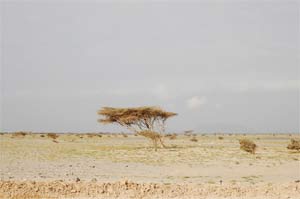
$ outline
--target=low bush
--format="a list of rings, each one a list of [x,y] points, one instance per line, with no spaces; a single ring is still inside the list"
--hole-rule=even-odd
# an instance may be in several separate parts
[[[291,139],[291,143],[287,146],[287,149],[300,151],[300,141],[299,140]]]
[[[20,132],[16,132],[12,134],[12,137],[24,137],[29,133],[22,131],[18,131]]]
[[[54,140],[60,136],[55,133],[47,133],[47,137],[54,139]]]
[[[254,142],[248,139],[242,139],[240,140],[239,141],[240,145],[240,149],[241,149],[252,154],[256,154],[255,153],[257,146]]]
[[[177,134],[171,134],[173,135],[169,136],[169,139],[172,140],[176,139],[177,138]]]

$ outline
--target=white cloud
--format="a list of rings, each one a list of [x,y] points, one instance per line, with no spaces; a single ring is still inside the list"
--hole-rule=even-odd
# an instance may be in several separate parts
[[[191,98],[186,101],[187,107],[190,109],[196,109],[207,103],[207,98],[205,96],[201,97],[197,96],[195,96]]]

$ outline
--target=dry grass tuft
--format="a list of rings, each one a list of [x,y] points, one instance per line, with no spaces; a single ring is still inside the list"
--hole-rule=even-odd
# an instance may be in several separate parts
[[[291,143],[287,146],[287,149],[300,151],[300,141],[299,140],[291,139]]]
[[[254,142],[248,139],[243,139],[239,140],[240,145],[240,149],[241,149],[252,154],[255,154],[255,149],[256,151],[257,146]]]

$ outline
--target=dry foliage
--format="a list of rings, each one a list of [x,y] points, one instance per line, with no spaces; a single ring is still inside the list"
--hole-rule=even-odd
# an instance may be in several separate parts
[[[300,141],[299,140],[291,139],[291,143],[287,146],[287,149],[300,151]]]
[[[156,151],[158,142],[164,147],[165,147],[162,140],[162,134],[165,130],[165,123],[167,119],[178,114],[171,112],[167,112],[158,107],[148,107],[126,108],[120,108],[104,107],[97,113],[105,118],[97,120],[101,123],[108,124],[115,123],[125,127],[136,134],[141,135],[148,138],[152,140]]]
[[[54,139],[54,140],[60,136],[55,133],[47,133],[47,137]]]
[[[97,134],[93,133],[88,133],[86,134],[88,138],[92,138],[97,136]]]
[[[177,134],[175,133],[171,134],[166,134],[165,137],[170,138],[168,139],[173,140],[177,138]]]
[[[168,138],[171,140],[173,140],[177,138],[177,134],[173,134]]]
[[[248,139],[243,139],[239,140],[240,145],[240,149],[241,149],[252,154],[255,154],[255,149],[256,151],[257,146],[254,142]]]
[[[20,132],[16,132],[12,134],[12,137],[24,137],[29,133],[22,131],[18,131]]]

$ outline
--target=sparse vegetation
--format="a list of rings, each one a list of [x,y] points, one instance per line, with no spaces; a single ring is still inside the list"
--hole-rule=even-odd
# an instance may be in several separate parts
[[[125,138],[129,137],[128,136],[127,134],[123,133],[122,132],[122,136]]]
[[[173,140],[177,138],[177,134],[173,134],[168,138],[171,140]]]
[[[177,134],[175,133],[171,134],[166,134],[165,137],[170,138],[168,139],[173,140],[177,138]]]
[[[98,115],[104,116],[104,119],[100,119],[98,120],[100,123],[107,124],[115,123],[125,127],[133,132],[137,134],[148,138],[152,140],[152,141],[156,151],[159,142],[164,148],[165,146],[162,140],[162,135],[165,131],[165,123],[168,118],[178,115],[172,112],[167,112],[157,107],[148,107],[126,108],[119,108],[105,107],[98,111]]]
[[[47,137],[48,137],[54,140],[58,138],[60,136],[55,133],[47,133]]]
[[[198,142],[198,139],[195,137],[193,137],[189,140],[193,142]]]
[[[287,149],[300,151],[300,141],[299,140],[291,139],[291,143],[287,146]]]
[[[87,136],[89,138],[93,138],[94,136],[94,134],[92,134],[88,133]]]
[[[97,136],[97,134],[95,133],[88,133],[86,134],[88,138],[92,138]]]
[[[185,132],[184,130],[184,135],[190,137],[188,136],[192,136],[193,130],[186,130]]]
[[[223,140],[225,138],[221,136],[218,137],[219,140]]]
[[[257,146],[254,142],[248,139],[242,139],[240,140],[239,141],[240,145],[240,149],[241,149],[252,154],[256,154],[255,153]]]
[[[12,134],[12,137],[24,137],[29,133],[22,131],[18,131],[20,132],[16,132]]]

